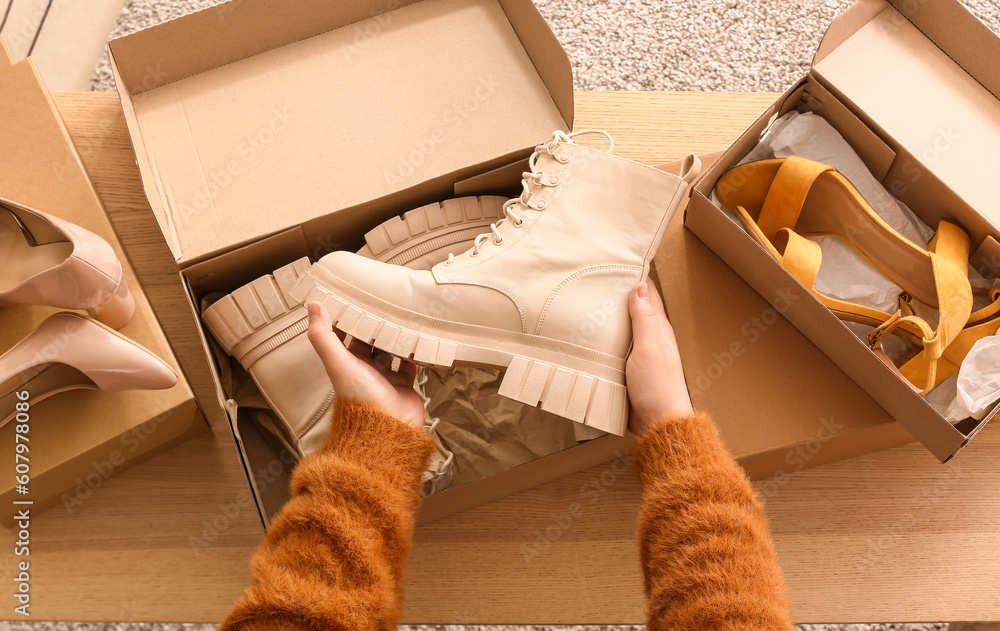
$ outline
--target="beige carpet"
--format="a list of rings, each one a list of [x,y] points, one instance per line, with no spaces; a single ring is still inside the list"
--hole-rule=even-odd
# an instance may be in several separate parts
[[[782,91],[803,75],[819,41],[833,17],[851,4],[852,0],[534,0],[571,57],[577,89],[600,90],[767,91]],[[218,0],[128,0],[112,36],[120,36],[203,7],[218,4]],[[1000,31],[1000,0],[966,0],[966,5],[995,30]],[[115,89],[105,57],[98,68],[91,88],[101,90]]]
[[[535,0],[566,49],[573,63],[577,89],[605,90],[782,91],[803,74],[828,23],[852,0]],[[118,36],[218,2],[214,0],[129,0],[113,33]],[[209,631],[209,625],[141,625],[133,623],[114,623],[105,625],[59,624],[24,627],[58,631]],[[810,631],[945,631],[947,624],[845,625],[817,625],[801,627]],[[996,0],[966,0],[971,9],[995,30],[1000,30],[1000,3]],[[91,88],[99,90],[115,89],[105,58],[97,70]],[[572,631],[639,631],[642,627],[569,626]],[[463,631],[466,627],[438,626],[434,627],[403,627],[404,631]],[[552,627],[494,627],[476,627],[485,631],[533,631]]]
[[[77,91],[86,89],[91,80],[95,64],[103,56],[109,31],[113,28],[126,0],[0,0],[0,32],[16,62],[30,54],[48,88],[55,92]]]

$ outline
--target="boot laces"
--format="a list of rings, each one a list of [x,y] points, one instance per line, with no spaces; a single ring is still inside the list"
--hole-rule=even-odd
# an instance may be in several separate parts
[[[426,393],[426,385],[429,379],[426,369],[420,367],[414,385],[414,389],[420,397],[423,402],[425,423],[422,430],[431,435],[434,440],[437,459],[432,457],[430,465],[424,472],[422,478],[423,482],[434,484],[446,475],[455,457],[454,453],[444,447],[437,430],[440,421],[440,417],[431,417],[429,411],[431,400]]]
[[[504,219],[490,225],[490,231],[477,236],[471,249],[471,256],[478,256],[486,240],[492,237],[493,244],[498,245],[503,244],[503,238],[499,231],[499,227],[509,220],[515,228],[523,225],[523,219],[515,210],[519,205],[527,209],[544,210],[547,206],[547,201],[538,199],[531,185],[538,187],[552,187],[560,185],[560,180],[557,176],[545,174],[537,169],[537,160],[544,151],[562,163],[568,162],[569,158],[564,151],[560,151],[562,143],[576,144],[571,138],[582,135],[596,133],[605,136],[610,143],[606,153],[611,153],[614,148],[614,139],[608,132],[597,129],[587,129],[569,133],[559,130],[555,131],[551,139],[536,147],[529,160],[529,171],[522,173],[522,193],[517,197],[509,200],[503,204]],[[451,265],[456,257],[450,252],[446,264]]]

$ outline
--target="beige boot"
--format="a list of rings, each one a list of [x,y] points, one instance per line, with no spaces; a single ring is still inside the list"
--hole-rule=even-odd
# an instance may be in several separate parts
[[[310,454],[321,446],[329,431],[329,410],[334,394],[321,362],[306,338],[307,313],[303,303],[290,295],[290,290],[310,266],[308,259],[303,258],[253,282],[220,299],[205,310],[203,318],[212,335],[227,354],[235,358],[251,376],[280,423],[278,439],[300,457]],[[502,197],[483,196],[452,199],[414,209],[375,228],[366,235],[366,244],[358,254],[380,261],[429,270],[434,264],[445,259],[450,247],[468,247],[479,233],[501,217]],[[427,430],[434,437],[436,449],[424,481],[428,492],[444,488],[450,479],[453,454],[442,445],[436,433],[436,419],[427,418]],[[418,382],[418,393],[427,400]]]
[[[271,409],[280,419],[287,433],[283,438],[300,457],[318,450],[329,431],[329,420],[334,394],[324,367],[307,338],[308,314],[303,304],[291,296],[291,290],[311,264],[303,258],[234,291],[211,305],[203,314],[203,319],[215,339],[227,354],[235,358],[250,375]]]
[[[625,432],[627,417],[624,368],[632,337],[626,299],[635,284],[645,279],[665,228],[697,170],[694,158],[681,178],[641,164],[576,144],[568,134],[559,132],[535,150],[522,183],[524,193],[504,205],[505,219],[477,238],[472,248],[423,272],[373,261],[348,252],[333,252],[314,265],[292,292],[299,301],[322,301],[330,311],[338,329],[393,354],[433,367],[464,363],[507,368],[500,394],[617,435]]]

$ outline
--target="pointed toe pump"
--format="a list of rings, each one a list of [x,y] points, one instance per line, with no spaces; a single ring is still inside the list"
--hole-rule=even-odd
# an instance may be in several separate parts
[[[32,405],[51,396],[73,389],[93,389],[111,392],[130,390],[158,390],[172,388],[177,382],[177,376],[168,365],[150,352],[110,328],[77,314],[62,312],[49,317],[31,334],[0,358],[0,428],[14,417],[19,392],[28,391]]]
[[[113,249],[104,239],[74,224],[0,198],[0,306],[25,305],[41,305],[85,311],[94,318],[115,329],[123,327],[131,318],[134,311],[134,300],[128,289],[122,266]]]

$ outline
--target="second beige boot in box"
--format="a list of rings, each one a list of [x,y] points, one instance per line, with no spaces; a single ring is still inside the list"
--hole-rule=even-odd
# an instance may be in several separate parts
[[[324,368],[306,337],[307,313],[304,304],[291,296],[291,290],[310,266],[308,259],[303,258],[258,279],[217,300],[204,311],[203,318],[216,341],[249,373],[280,424],[267,422],[268,431],[299,458],[318,450],[329,431],[329,413],[334,394]],[[449,249],[467,247],[480,232],[501,218],[504,197],[481,196],[452,199],[411,210],[378,226],[366,234],[366,245],[357,253],[364,257],[426,271],[447,257]],[[435,438],[436,450],[425,478],[425,491],[429,493],[446,485],[453,456],[441,443],[435,429],[437,419],[428,418],[426,429]],[[427,401],[419,383],[416,391]]]

